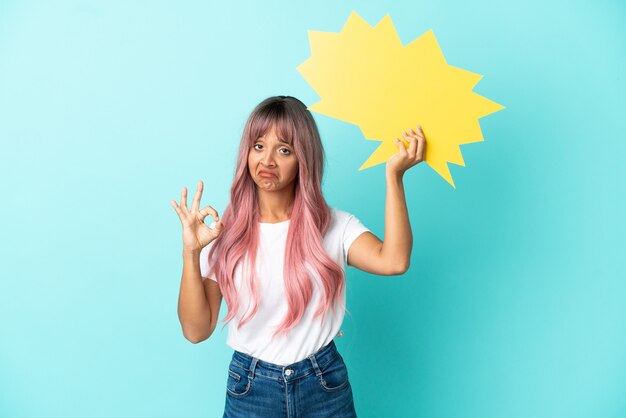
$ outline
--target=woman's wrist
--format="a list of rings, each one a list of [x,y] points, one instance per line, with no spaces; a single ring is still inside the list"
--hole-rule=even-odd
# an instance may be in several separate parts
[[[401,183],[403,179],[404,171],[399,171],[387,169],[386,172],[386,177],[388,181],[398,182]]]
[[[188,256],[199,256],[201,252],[202,249],[200,248],[183,248],[183,257]]]

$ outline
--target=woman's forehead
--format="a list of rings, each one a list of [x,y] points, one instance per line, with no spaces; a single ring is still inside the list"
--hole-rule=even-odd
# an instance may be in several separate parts
[[[277,141],[289,144],[290,142],[276,131],[275,128],[272,128],[263,134],[259,136],[258,140],[264,141],[266,140],[275,138]]]
[[[280,141],[291,145],[292,141],[290,129],[284,129],[287,128],[283,126],[278,122],[274,122],[270,124],[269,123],[257,126],[256,132],[253,132],[253,134],[256,138],[253,139],[265,139],[271,136],[275,136]]]

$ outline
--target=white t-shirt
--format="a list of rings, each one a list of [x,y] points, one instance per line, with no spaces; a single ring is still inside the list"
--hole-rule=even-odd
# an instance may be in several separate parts
[[[283,333],[277,334],[272,341],[272,335],[284,318],[288,307],[285,297],[283,275],[285,247],[290,220],[277,223],[259,223],[260,232],[258,253],[256,258],[257,288],[259,301],[255,315],[238,330],[239,321],[244,317],[248,307],[252,310],[251,295],[245,280],[242,287],[241,266],[235,268],[235,285],[239,295],[240,311],[227,326],[228,330],[227,344],[235,350],[274,364],[285,366],[299,361],[316,352],[330,342],[339,332],[345,312],[336,305],[335,310],[329,309],[323,324],[320,316],[313,318],[323,291],[316,276],[312,276],[313,291],[311,300],[302,318],[286,337]],[[354,240],[364,232],[369,231],[357,218],[346,212],[331,208],[331,222],[324,238],[324,246],[328,254],[345,271],[348,251]],[[218,281],[215,277],[207,277],[210,268],[208,254],[213,242],[202,249],[200,256],[201,277]],[[340,298],[346,304],[345,286]]]

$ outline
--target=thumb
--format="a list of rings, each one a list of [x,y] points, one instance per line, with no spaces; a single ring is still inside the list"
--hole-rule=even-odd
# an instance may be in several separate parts
[[[222,230],[224,226],[221,220],[219,220],[214,224],[213,228],[219,231],[221,231]]]
[[[224,227],[224,226],[221,220],[218,220],[212,227],[216,234],[216,238],[222,234]]]

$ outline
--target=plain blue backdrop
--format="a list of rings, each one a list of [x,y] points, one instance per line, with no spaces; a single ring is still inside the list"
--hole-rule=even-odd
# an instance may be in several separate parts
[[[388,13],[405,44],[432,28],[449,64],[484,75],[474,90],[507,108],[480,120],[485,142],[461,146],[467,167],[451,166],[456,191],[424,163],[404,176],[414,238],[410,271],[399,277],[378,277],[348,268],[348,314],[337,344],[348,365],[360,417],[489,418],[616,418],[626,416],[626,350],[625,211],[626,5],[623,1],[353,1],[279,2],[69,1],[40,2],[1,0],[0,5],[0,236],[0,417],[216,417],[222,414],[230,349],[225,343],[226,330],[195,346],[183,338],[176,311],[182,263],[181,224],[169,201],[179,198],[183,184],[194,191],[199,178],[206,182],[203,202],[222,211],[227,203],[236,150],[244,123],[252,108],[268,95],[289,94],[313,105],[319,98],[295,69],[310,56],[307,30],[339,32],[353,9],[373,26]],[[353,213],[382,238],[384,230],[385,166],[357,170],[377,144],[364,141],[357,126],[315,114],[328,156],[323,190],[331,205]]]

